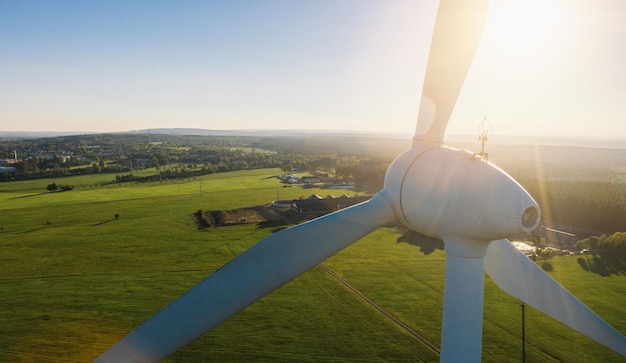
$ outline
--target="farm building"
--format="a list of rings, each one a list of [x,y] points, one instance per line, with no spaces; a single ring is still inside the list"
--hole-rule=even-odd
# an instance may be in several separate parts
[[[370,199],[370,196],[359,196],[351,197],[344,195],[338,198],[331,196],[324,198],[314,194],[307,198],[299,200],[294,200],[292,204],[292,210],[300,214],[309,213],[328,213],[360,203]]]
[[[293,201],[294,200],[276,200],[272,202],[271,206],[277,208],[291,208]]]

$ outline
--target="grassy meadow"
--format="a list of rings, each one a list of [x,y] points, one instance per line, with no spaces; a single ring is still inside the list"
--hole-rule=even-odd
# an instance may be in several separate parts
[[[273,176],[281,172],[277,168],[215,174],[185,181],[97,186],[114,178],[110,174],[6,183],[0,183],[0,340],[0,362],[89,362],[190,287],[272,231],[252,225],[245,225],[198,230],[191,214],[199,209],[229,209],[270,203],[280,193],[281,200],[314,194],[327,195],[330,191],[283,188]],[[382,361],[438,361],[438,357],[358,299],[319,268],[314,268],[217,327],[169,358],[171,362],[290,361],[359,362]],[[439,345],[445,252],[437,250],[426,255],[417,247],[398,241],[402,231],[394,227],[380,229],[326,261],[326,265],[435,344]],[[620,362],[626,359],[528,307],[526,311],[526,347],[528,362]],[[553,276],[622,333],[626,332],[626,276],[603,277],[583,271],[573,257],[552,258]],[[521,361],[521,320],[519,303],[486,280],[483,344],[484,362]],[[76,185],[73,191],[48,193],[45,186],[51,183]],[[332,190],[333,195],[352,192]]]

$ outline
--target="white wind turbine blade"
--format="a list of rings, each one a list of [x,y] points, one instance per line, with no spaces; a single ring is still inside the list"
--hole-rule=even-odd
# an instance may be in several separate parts
[[[488,0],[465,0],[461,1],[441,1],[439,6],[427,65],[414,142],[421,142],[442,143],[447,125],[458,96],[481,39],[487,15]]]
[[[378,228],[394,220],[394,213],[384,197],[377,195],[371,200],[268,236],[232,260],[165,308],[99,357],[95,362],[158,362],[241,310]]]
[[[613,350],[626,356],[626,339],[622,334],[607,323],[568,291],[530,259],[517,249],[507,240],[498,240],[491,243],[487,251],[486,264],[486,270],[494,282],[504,291],[564,324]]]

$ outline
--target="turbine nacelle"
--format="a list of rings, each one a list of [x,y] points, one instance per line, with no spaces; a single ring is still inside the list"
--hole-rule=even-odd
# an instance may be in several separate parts
[[[426,235],[442,239],[446,236],[461,236],[467,239],[482,241],[490,241],[525,232],[530,232],[538,226],[540,219],[540,208],[531,196],[510,176],[493,164],[473,157],[470,152],[434,144],[418,144],[395,159],[386,175],[384,192],[385,196],[390,202],[399,220],[408,227]]]

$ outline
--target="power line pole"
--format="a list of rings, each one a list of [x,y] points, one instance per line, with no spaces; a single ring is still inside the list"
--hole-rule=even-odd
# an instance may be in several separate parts
[[[522,362],[525,363],[526,359],[525,361],[525,303],[523,302],[521,302],[520,307],[521,305],[522,321]]]

